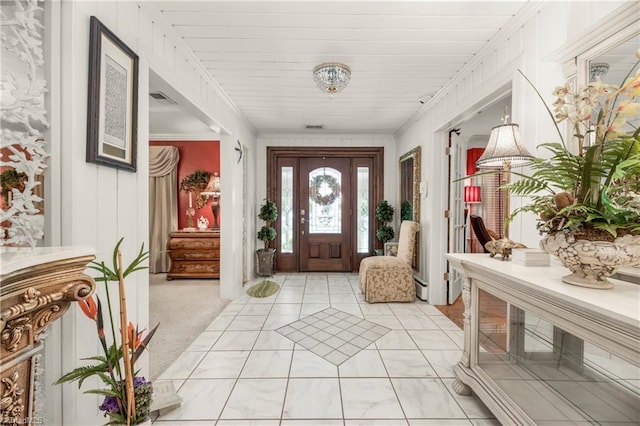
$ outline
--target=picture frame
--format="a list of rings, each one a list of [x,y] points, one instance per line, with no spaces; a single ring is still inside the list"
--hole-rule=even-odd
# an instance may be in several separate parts
[[[90,17],[90,27],[88,85],[87,147],[86,154],[86,161],[129,171],[136,172],[137,148],[138,61],[138,56],[94,16]]]

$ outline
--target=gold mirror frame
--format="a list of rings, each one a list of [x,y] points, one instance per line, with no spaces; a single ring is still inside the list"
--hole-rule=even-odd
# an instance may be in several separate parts
[[[421,168],[421,147],[419,146],[402,155],[399,159],[400,193],[400,208],[404,201],[411,201],[412,205],[412,220],[420,224],[420,190]],[[417,239],[412,264],[413,269],[418,270],[419,237]],[[401,212],[401,208],[397,211]]]
[[[421,147],[419,146],[402,155],[399,160],[400,176],[400,203],[407,201],[411,201],[413,210],[412,220],[416,222],[420,222],[420,189],[421,167]]]

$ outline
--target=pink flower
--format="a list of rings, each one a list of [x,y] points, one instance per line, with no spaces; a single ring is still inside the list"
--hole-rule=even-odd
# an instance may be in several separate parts
[[[630,100],[627,100],[620,102],[620,103],[617,109],[619,115],[624,116],[634,116],[639,114],[640,108],[640,103],[632,102]]]

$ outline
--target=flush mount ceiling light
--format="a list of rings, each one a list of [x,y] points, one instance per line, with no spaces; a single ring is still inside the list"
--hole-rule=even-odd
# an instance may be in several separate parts
[[[351,71],[349,67],[340,63],[322,63],[314,68],[313,73],[314,80],[319,89],[332,95],[340,92],[350,83]]]

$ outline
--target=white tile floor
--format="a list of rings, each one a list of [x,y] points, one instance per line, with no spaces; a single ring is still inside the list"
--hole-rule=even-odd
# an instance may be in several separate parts
[[[291,426],[420,425],[500,425],[478,398],[457,395],[452,388],[454,378],[452,367],[460,359],[463,335],[461,330],[431,305],[418,300],[412,304],[367,304],[357,289],[357,274],[316,273],[277,275],[273,278],[281,284],[281,290],[273,296],[259,299],[246,296],[231,302],[192,345],[158,379],[172,381],[184,401],[181,407],[154,420],[157,426],[244,425],[268,426],[273,425]],[[329,307],[357,316],[392,330],[338,366],[307,350],[278,333],[276,329]]]

